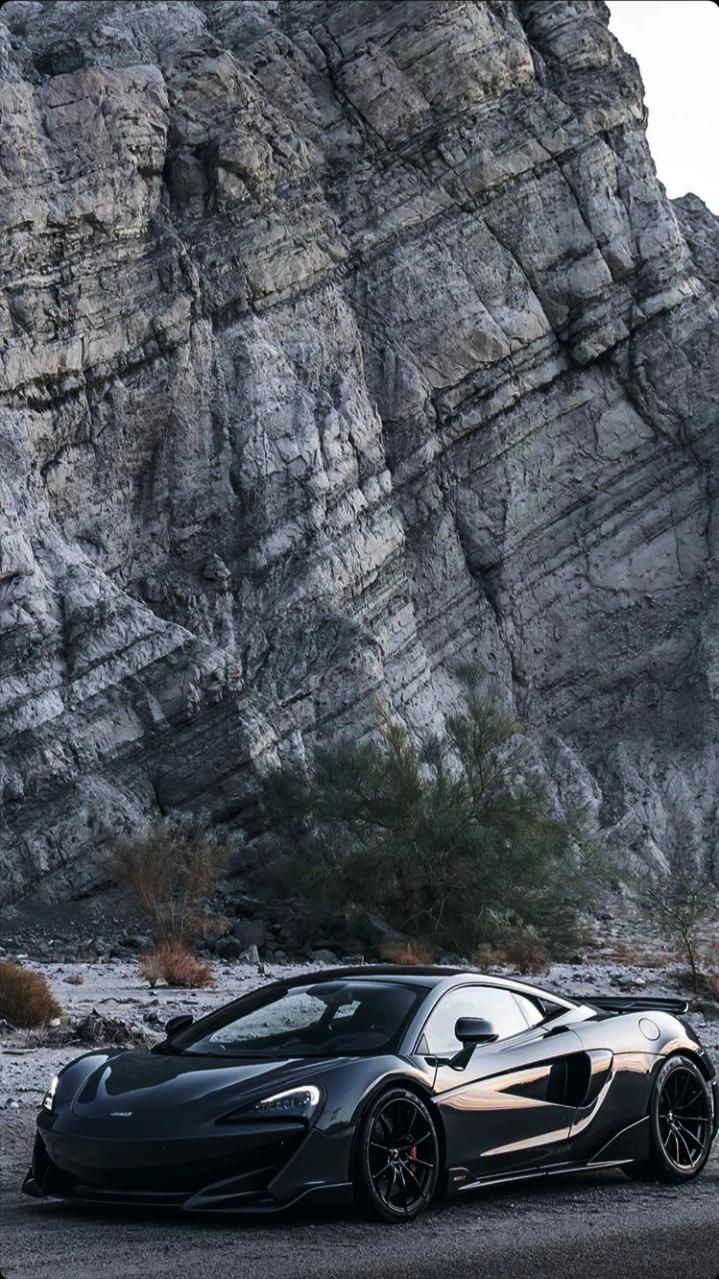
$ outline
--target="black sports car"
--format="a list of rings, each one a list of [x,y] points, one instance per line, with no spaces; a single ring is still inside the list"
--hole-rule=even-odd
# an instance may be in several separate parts
[[[23,1186],[27,1193],[96,1202],[177,1206],[190,1210],[273,1212],[318,1194],[352,1196],[372,1214],[387,1221],[407,1220],[427,1207],[435,1195],[460,1193],[506,1180],[621,1165],[630,1175],[682,1182],[697,1176],[707,1159],[717,1127],[717,1085],[713,1064],[692,1029],[679,1016],[687,1008],[678,1000],[605,998],[586,1003],[559,998],[522,983],[462,969],[367,967],[322,972],[264,986],[194,1023],[190,1016],[170,1020],[165,1041],[151,1050],[91,1052],[70,1063],[50,1085],[39,1115],[32,1167]]]

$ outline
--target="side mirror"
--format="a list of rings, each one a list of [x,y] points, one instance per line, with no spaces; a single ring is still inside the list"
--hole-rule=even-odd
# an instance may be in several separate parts
[[[165,1035],[170,1038],[192,1025],[194,1020],[193,1016],[185,1014],[175,1016],[169,1019],[165,1025]]]
[[[499,1035],[489,1021],[479,1018],[459,1018],[455,1024],[455,1038],[462,1044],[462,1048],[451,1058],[443,1060],[437,1059],[435,1063],[447,1065],[456,1070],[463,1070],[468,1064],[476,1047],[482,1044],[489,1044],[498,1040]]]
[[[491,1022],[481,1018],[465,1018],[457,1019],[455,1027],[455,1036],[464,1047],[472,1047],[497,1041],[499,1036]]]

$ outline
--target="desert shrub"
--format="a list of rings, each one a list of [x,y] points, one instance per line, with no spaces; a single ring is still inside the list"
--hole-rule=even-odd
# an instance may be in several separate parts
[[[715,963],[712,967],[703,970],[700,989],[701,994],[714,1002],[719,1001],[719,967]]]
[[[415,966],[431,965],[434,960],[434,951],[420,942],[410,941],[406,943],[399,942],[387,943],[380,947],[380,956],[386,963]]]
[[[687,964],[689,978],[694,994],[698,993],[702,984],[703,970],[711,965],[711,959],[704,953],[703,936],[710,924],[716,925],[719,915],[719,888],[704,871],[696,858],[685,854],[684,861],[675,856],[664,866],[649,867],[640,872],[635,881],[639,903],[648,919],[673,950],[676,959]]]
[[[499,966],[515,969],[524,974],[538,974],[547,970],[550,960],[549,950],[545,942],[532,927],[525,929],[516,929],[507,931],[494,943],[484,943],[477,947],[471,956],[473,964],[482,969],[488,969]]]
[[[550,962],[550,956],[547,943],[540,938],[534,928],[530,927],[525,930],[517,929],[505,937],[502,944],[508,962],[522,974],[536,974],[546,972]]]
[[[62,1009],[53,996],[46,980],[42,975],[9,961],[0,961],[0,1017],[18,1027],[27,1028],[38,1028],[46,1025],[49,1021],[62,1016]]]
[[[72,974],[71,974],[65,979],[66,983],[76,987],[84,984],[84,978],[83,973],[77,972]]]
[[[163,942],[152,951],[142,956],[139,962],[140,974],[154,988],[158,981],[164,980],[167,985],[187,988],[206,987],[213,985],[214,981],[210,964],[193,953],[188,947],[177,941]]]
[[[505,963],[524,974],[535,974],[546,972],[550,961],[550,955],[547,943],[539,934],[536,928],[530,925],[525,928],[517,928],[509,929],[501,936],[499,945]]]
[[[167,819],[144,834],[119,844],[114,852],[112,874],[117,883],[125,886],[132,892],[150,927],[157,943],[186,940],[196,933],[198,916],[201,907],[213,890],[219,873],[227,858],[228,850],[215,833],[198,823]]]
[[[421,741],[379,707],[377,737],[371,741],[339,740],[318,750],[308,767],[286,765],[270,773],[263,786],[268,818],[287,831],[302,853],[295,863],[297,882],[307,895],[335,906],[378,912],[393,926],[431,946],[470,954],[481,941],[495,941],[508,932],[532,927],[549,952],[576,944],[577,926],[586,894],[593,850],[578,821],[552,814],[517,720],[485,695],[477,671],[466,667],[459,672],[466,700],[462,712],[448,718],[444,737]]]
[[[507,962],[504,953],[489,943],[485,942],[476,947],[471,956],[471,961],[473,965],[482,970],[505,964]]]
[[[604,953],[605,957],[619,963],[635,967],[656,968],[664,968],[676,961],[676,953],[671,951],[648,949],[646,944],[639,944],[624,940],[619,940],[610,947],[604,947]]]

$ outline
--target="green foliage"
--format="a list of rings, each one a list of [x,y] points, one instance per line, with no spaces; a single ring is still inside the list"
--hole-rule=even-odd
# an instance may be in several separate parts
[[[112,871],[115,881],[130,890],[151,928],[156,942],[160,944],[186,941],[196,933],[198,911],[213,889],[219,872],[227,859],[228,851],[214,832],[197,822],[168,818],[144,834],[119,844],[114,852]]]
[[[448,719],[444,737],[421,742],[379,707],[377,740],[359,743],[342,739],[318,751],[308,770],[287,766],[268,775],[263,792],[268,813],[304,850],[297,874],[305,893],[332,906],[380,913],[391,925],[426,943],[469,953],[482,943],[502,940],[502,935],[528,926],[552,951],[575,942],[577,923],[586,886],[590,846],[578,822],[551,815],[540,779],[532,769],[520,724],[484,694],[477,670],[465,667],[459,672],[465,694],[464,710]]]

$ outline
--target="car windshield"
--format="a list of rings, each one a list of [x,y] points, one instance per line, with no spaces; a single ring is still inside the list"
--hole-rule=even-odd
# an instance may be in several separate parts
[[[186,1054],[276,1058],[369,1055],[394,1051],[413,1012],[426,993],[426,988],[391,982],[338,980],[281,988],[274,987],[255,993],[214,1014],[177,1036],[172,1046],[174,1050]]]

